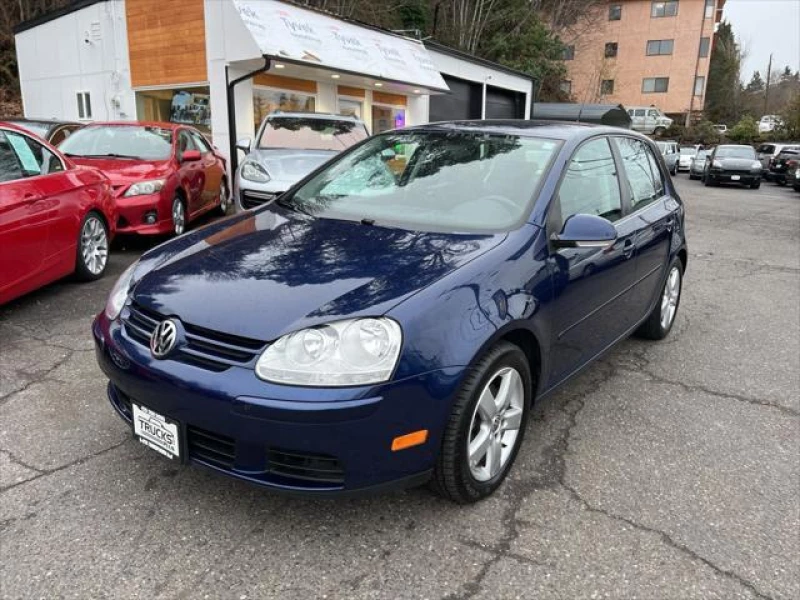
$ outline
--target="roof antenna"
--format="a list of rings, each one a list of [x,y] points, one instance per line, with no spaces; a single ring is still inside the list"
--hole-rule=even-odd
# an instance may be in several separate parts
[[[580,105],[579,113],[578,114],[577,123],[579,123],[581,122],[582,114],[585,104],[585,102],[582,102]]]

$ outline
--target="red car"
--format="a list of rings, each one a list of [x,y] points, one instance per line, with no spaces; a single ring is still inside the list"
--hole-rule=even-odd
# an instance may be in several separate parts
[[[182,125],[150,122],[110,122],[87,125],[74,133],[59,146],[60,150],[78,164],[100,169],[112,182],[113,192],[119,214],[117,225],[118,233],[133,233],[145,235],[182,234],[190,221],[215,208],[225,214],[229,206],[229,187],[226,179],[225,160],[196,129]]]
[[[78,167],[48,143],[23,129],[0,121],[0,306],[12,299],[74,272],[80,279],[93,280],[102,276],[106,268],[110,243],[115,231],[117,217],[109,180],[99,171]]]

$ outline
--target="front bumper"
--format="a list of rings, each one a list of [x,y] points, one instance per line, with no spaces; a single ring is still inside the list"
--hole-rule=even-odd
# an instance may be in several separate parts
[[[237,211],[251,209],[271,202],[290,187],[292,183],[273,180],[265,183],[259,183],[244,179],[240,175],[238,171],[234,180],[234,195]]]
[[[129,337],[118,320],[111,322],[101,313],[92,325],[98,363],[109,379],[109,402],[124,420],[131,423],[130,402],[141,404],[179,423],[182,459],[278,491],[308,494],[345,494],[421,483],[428,479],[435,462],[453,396],[463,373],[462,368],[444,369],[369,388],[305,388],[272,384],[259,380],[251,368],[232,367],[223,372],[210,372],[203,368],[171,360],[155,360],[145,346]],[[422,429],[430,431],[425,444],[397,452],[390,451],[393,438]]]
[[[710,171],[707,175],[708,179],[713,182],[726,183],[752,184],[761,180],[761,175],[758,173],[733,173],[722,171]]]
[[[117,210],[117,234],[154,235],[161,235],[171,233],[173,229],[170,201],[165,201],[160,193],[128,197],[119,197],[115,198]],[[155,217],[155,222],[149,223],[147,219],[151,215]]]

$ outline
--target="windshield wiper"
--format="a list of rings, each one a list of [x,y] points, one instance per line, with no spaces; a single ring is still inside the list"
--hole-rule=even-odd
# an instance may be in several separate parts
[[[114,153],[98,154],[79,155],[73,154],[67,154],[67,156],[73,156],[85,158],[118,158],[125,159],[142,160],[142,158],[137,156],[127,155]]]
[[[307,215],[308,216],[314,217],[313,213],[297,204],[287,199],[280,195],[275,201],[275,203],[284,208]]]

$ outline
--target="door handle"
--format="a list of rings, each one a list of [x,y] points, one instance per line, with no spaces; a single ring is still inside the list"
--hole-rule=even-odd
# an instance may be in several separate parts
[[[623,244],[622,253],[625,259],[630,259],[635,249],[635,245],[630,239],[626,239]]]

